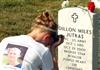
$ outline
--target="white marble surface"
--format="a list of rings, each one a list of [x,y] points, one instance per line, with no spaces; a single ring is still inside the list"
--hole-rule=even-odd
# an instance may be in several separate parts
[[[96,14],[98,13],[93,12],[95,13],[90,13],[90,11],[87,11],[77,7],[67,7],[69,8],[65,8],[58,11],[58,23],[59,25],[58,34],[63,34],[65,37],[64,43],[59,46],[58,49],[58,59],[59,69],[62,70],[92,70],[93,64],[92,65],[93,61],[93,58],[91,57],[95,56],[91,53],[93,53],[93,36],[94,38],[93,31],[93,24],[95,23],[99,23],[96,21],[94,21],[98,19],[93,17],[98,15]],[[97,51],[96,49],[95,51]]]

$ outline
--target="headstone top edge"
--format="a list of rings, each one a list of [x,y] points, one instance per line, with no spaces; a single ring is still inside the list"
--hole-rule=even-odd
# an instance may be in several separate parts
[[[67,9],[72,9],[73,8],[73,9],[77,8],[85,10],[89,10],[88,9],[87,7],[78,6],[78,7],[68,7],[60,9],[60,10]]]
[[[58,12],[61,11],[68,9],[80,9],[88,12],[94,14],[98,14],[98,13],[95,9],[94,12],[90,12],[87,7],[78,6],[76,7],[69,7],[63,8],[59,10],[58,11]]]

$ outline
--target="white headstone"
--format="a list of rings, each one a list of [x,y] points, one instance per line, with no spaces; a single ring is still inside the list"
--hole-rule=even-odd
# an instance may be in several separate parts
[[[66,7],[68,8],[64,8],[58,11],[58,23],[59,27],[58,30],[58,34],[63,34],[65,36],[64,43],[59,46],[58,49],[58,60],[59,70],[94,70],[92,69],[97,70],[98,68],[98,13],[96,12],[92,13],[86,9],[85,11],[84,9],[77,7]]]
[[[94,1],[96,8],[100,8],[100,0],[92,0],[93,3]]]

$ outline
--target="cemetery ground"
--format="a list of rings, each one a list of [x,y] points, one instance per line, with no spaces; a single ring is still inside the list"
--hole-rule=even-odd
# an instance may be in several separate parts
[[[34,20],[35,17],[47,9],[51,11],[51,13],[53,13],[54,18],[57,23],[58,19],[58,10],[61,9],[61,5],[63,1],[64,0],[0,0],[0,41],[4,38],[8,36],[11,36],[23,34],[27,34],[30,30],[29,30],[31,26],[31,24]],[[70,4],[70,6],[74,6],[81,5],[79,6],[87,7],[87,5],[88,1],[92,1],[90,0],[69,0]],[[100,16],[99,14],[99,36],[98,38],[99,42],[98,57],[98,67],[100,70]],[[100,9],[96,8],[95,10],[100,14],[100,10]]]

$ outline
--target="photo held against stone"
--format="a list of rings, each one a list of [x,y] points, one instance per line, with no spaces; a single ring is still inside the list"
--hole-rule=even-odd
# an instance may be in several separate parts
[[[88,2],[86,7],[85,8],[81,6],[73,7],[67,7],[63,8],[58,11],[58,34],[63,34],[65,38],[64,39],[63,45],[62,43],[58,48],[58,60],[59,70],[98,70],[98,22],[99,24],[98,19],[99,21],[98,16],[98,12],[95,11],[95,6],[94,2]]]

